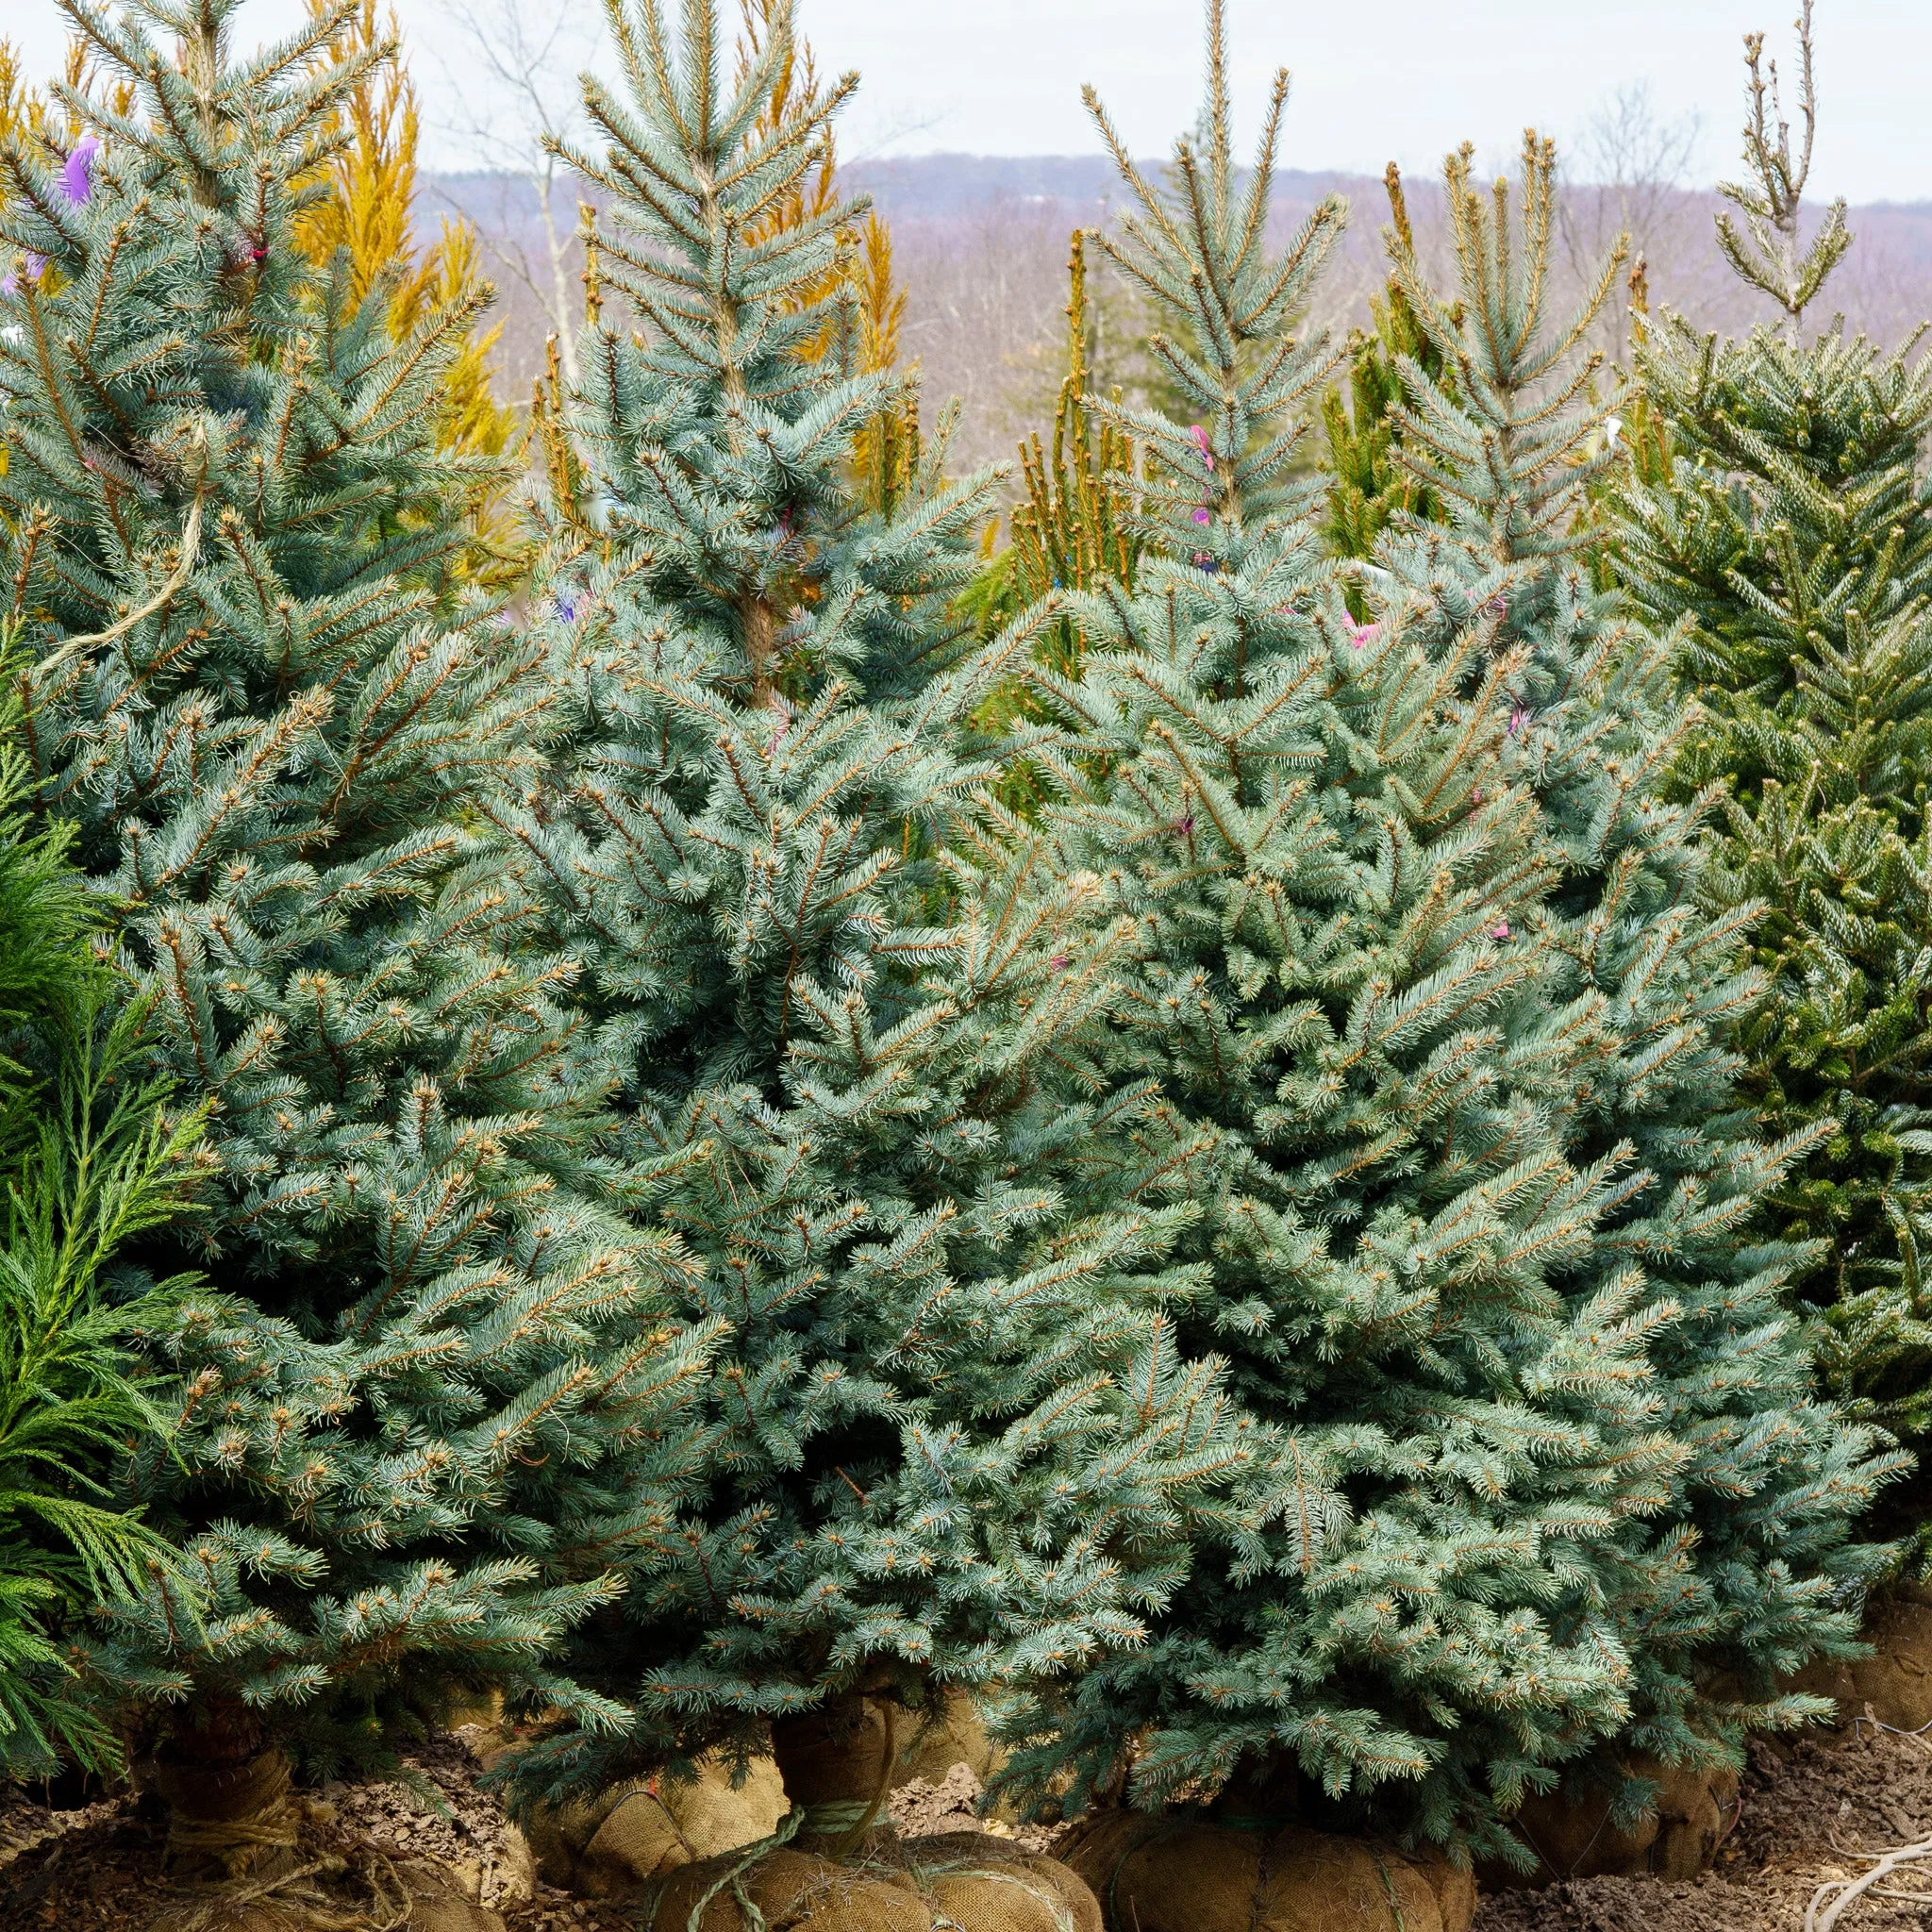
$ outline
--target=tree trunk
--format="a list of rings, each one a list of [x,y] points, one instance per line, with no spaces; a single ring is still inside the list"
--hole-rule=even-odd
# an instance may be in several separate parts
[[[237,1703],[217,1705],[198,1726],[171,1740],[157,1756],[155,1786],[172,1810],[166,1864],[176,1878],[207,1880],[275,1876],[291,1862],[297,1831],[289,1805],[290,1767],[281,1751],[265,1743],[260,1724],[245,1707]]]
[[[801,1849],[839,1858],[857,1847],[884,1808],[895,1757],[895,1741],[890,1706],[846,1692],[815,1711],[773,1722],[773,1750],[789,1800],[806,1810],[806,1819],[794,1842]]]

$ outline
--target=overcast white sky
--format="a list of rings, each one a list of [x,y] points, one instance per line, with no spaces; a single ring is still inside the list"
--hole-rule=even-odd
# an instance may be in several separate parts
[[[1290,166],[1377,172],[1392,157],[1410,169],[1429,167],[1464,137],[1493,159],[1512,151],[1524,124],[1563,136],[1576,134],[1621,84],[1646,80],[1664,117],[1701,114],[1704,131],[1694,173],[1705,181],[1731,173],[1741,118],[1740,39],[1746,27],[1768,27],[1774,49],[1789,48],[1793,0],[1230,0],[1241,129],[1253,130],[1269,73],[1286,63],[1296,79],[1282,159]],[[800,18],[824,70],[860,69],[865,84],[845,125],[845,152],[1077,153],[1097,146],[1078,103],[1082,82],[1095,83],[1138,152],[1159,153],[1191,118],[1198,95],[1201,9],[1196,0],[801,0]],[[1932,0],[1817,0],[1821,125],[1812,192],[1858,201],[1932,199]],[[460,138],[442,121],[448,73],[473,106],[488,99],[455,21],[478,0],[398,0],[398,10],[426,101],[425,159],[440,167],[464,159]],[[64,30],[54,0],[7,0],[0,13],[38,71],[57,65]],[[254,0],[242,11],[242,29],[275,34],[300,16],[301,0]],[[517,0],[531,17],[597,17],[596,0]]]

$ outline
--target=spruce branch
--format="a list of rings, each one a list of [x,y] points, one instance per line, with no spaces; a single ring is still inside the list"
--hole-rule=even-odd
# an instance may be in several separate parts
[[[1798,102],[1803,129],[1794,153],[1791,126],[1785,117],[1776,61],[1764,61],[1762,31],[1744,35],[1748,114],[1743,132],[1743,157],[1750,174],[1749,182],[1720,182],[1719,192],[1740,211],[1742,227],[1722,209],[1715,218],[1720,247],[1737,275],[1772,297],[1784,313],[1787,342],[1795,347],[1803,312],[1852,244],[1844,199],[1834,200],[1809,249],[1801,252],[1800,211],[1812,160],[1817,118],[1811,0],[1804,0],[1796,22],[1800,59]]]

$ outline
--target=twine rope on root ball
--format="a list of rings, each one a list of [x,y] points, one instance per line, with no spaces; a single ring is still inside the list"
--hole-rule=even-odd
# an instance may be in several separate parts
[[[1544,1850],[1520,1813],[1507,1820],[1510,1829],[1520,1836],[1537,1858],[1538,1865],[1558,1882],[1574,1879],[1614,1817],[1615,1800],[1606,1799],[1605,1808],[1591,1837],[1566,1868],[1559,1867]],[[1729,1839],[1743,1818],[1744,1799],[1741,1786],[1722,1810],[1720,1827],[1710,1852],[1711,1857]],[[1645,1870],[1655,1873],[1659,1836],[1645,1852]]]
[[[702,1893],[689,1914],[688,1932],[698,1932],[705,1913],[719,1892],[730,1888],[749,1932],[765,1932],[766,1922],[760,1910],[745,1890],[742,1883],[743,1874],[769,1853],[790,1842],[808,1822],[806,1807],[794,1806],[774,1833],[743,1848],[740,1857]],[[649,1924],[652,1915],[647,1911],[642,1922]]]
[[[606,1824],[637,1800],[647,1800],[657,1808],[679,1847],[689,1858],[694,1861],[702,1856],[685,1832],[677,1815],[660,1792],[658,1779],[654,1777],[625,1790],[603,1820]]]
[[[1909,1874],[1909,1868],[1932,1857],[1932,1837],[1882,1853],[1848,1852],[1833,1843],[1842,1856],[1874,1861],[1872,1870],[1857,1877],[1830,1880],[1817,1887],[1806,1913],[1803,1932],[1832,1932],[1840,1918],[1859,1898],[1869,1895],[1907,1900],[1919,1905],[1932,1904],[1932,1892],[1903,1890],[1885,1886],[1886,1879]]]
[[[869,1798],[822,1801],[804,1805],[798,1831],[808,1840],[829,1840],[828,1855],[836,1860],[843,1860],[858,1846],[884,1808],[891,1790],[891,1778],[896,1760],[897,1741],[891,1703],[888,1702],[879,1708],[885,1734],[875,1786]]]
[[[221,1878],[176,1881],[177,1901],[157,1919],[154,1932],[399,1932],[410,1916],[411,1898],[387,1857],[375,1852],[356,1874],[370,1892],[369,1904],[347,1909],[316,1882],[350,1873],[349,1860],[335,1855],[300,1859],[299,1824],[291,1800],[291,1768],[278,1752],[263,1752],[240,1774],[220,1782],[220,1815],[177,1800],[173,1807],[163,1868],[220,1866]]]
[[[935,1878],[963,1878],[1013,1887],[1047,1907],[1059,1932],[1075,1932],[1075,1920],[1062,1900],[1041,1885],[1033,1876],[1008,1867],[991,1867],[969,1860],[955,1864],[936,1864],[910,1859],[907,1868],[922,1888]],[[936,1910],[932,1920],[933,1932],[963,1932],[956,1921]]]
[[[1374,1856],[1376,1869],[1394,1924],[1395,1932],[1407,1932],[1405,1915],[1386,1858],[1380,1850],[1375,1850]]]
[[[1572,1879],[1593,1849],[1609,1823],[1614,1807],[1614,1800],[1607,1800],[1603,1813],[1589,1840],[1571,1862],[1567,1870],[1559,1868],[1543,1850],[1520,1814],[1507,1820],[1510,1828],[1521,1836],[1534,1854],[1541,1867],[1549,1872],[1554,1879],[1562,1882]]]
[[[831,1801],[807,1806],[801,1828],[807,1835],[833,1840],[832,1856],[842,1859],[861,1841],[880,1813],[890,1793],[892,1771],[896,1760],[896,1740],[891,1703],[883,1707],[884,1743],[876,1787],[868,1800]]]
[[[162,1786],[171,1799],[170,1825],[163,1863],[166,1870],[212,1858],[232,1878],[265,1852],[294,1848],[299,1835],[290,1802],[291,1773],[287,1759],[277,1751],[262,1751],[237,1773],[222,1774],[200,1789]]]
[[[312,1882],[317,1876],[337,1874],[349,1869],[341,1858],[316,1860],[251,1885],[230,1881],[198,1890],[202,1894],[163,1914],[154,1932],[266,1932],[267,1926],[287,1927],[289,1932],[399,1932],[410,1919],[412,1900],[388,1859],[379,1855],[362,1874],[372,1895],[368,1906],[345,1909]]]
[[[774,1832],[741,1848],[735,1858],[700,1895],[688,1914],[687,1932],[698,1932],[706,1911],[723,1891],[730,1890],[747,1932],[766,1932],[765,1917],[743,1885],[744,1874],[761,1859],[802,1836],[831,1841],[832,1857],[841,1859],[858,1844],[878,1817],[890,1793],[891,1773],[895,1759],[893,1728],[890,1707],[884,1712],[885,1744],[876,1787],[869,1798],[794,1804]],[[649,1924],[656,1906],[646,1909],[642,1923]]]
[[[1741,1783],[1726,1808],[1729,1813],[1728,1821],[1724,1823],[1713,1846],[1711,1856],[1715,1857],[1716,1851],[1724,1845],[1741,1823],[1744,1812],[1745,1803]]]
[[[1932,1742],[1927,1742],[1926,1732],[1932,1732],[1932,1721],[1922,1726],[1910,1729],[1895,1726],[1877,1719],[1872,1703],[1865,1704],[1863,1715],[1853,1717],[1851,1727],[1854,1739],[1861,1738],[1867,1727],[1877,1733],[1898,1737],[1916,1745],[1922,1753],[1932,1757]]]

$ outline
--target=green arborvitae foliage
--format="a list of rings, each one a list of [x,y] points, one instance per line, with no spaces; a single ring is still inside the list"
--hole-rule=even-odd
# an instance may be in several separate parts
[[[1932,1339],[1922,1279],[1932,1216],[1932,1039],[1927,994],[1932,945],[1932,860],[1924,774],[1932,744],[1932,498],[1922,479],[1932,420],[1932,378],[1914,341],[1888,355],[1862,339],[1801,334],[1800,316],[1849,239],[1829,221],[1807,258],[1767,254],[1749,277],[1779,298],[1787,322],[1724,341],[1671,314],[1649,331],[1639,371],[1667,437],[1668,459],[1634,475],[1620,500],[1619,564],[1646,617],[1679,633],[1678,675],[1703,714],[1677,758],[1680,793],[1716,789],[1722,890],[1764,904],[1755,943],[1773,995],[1739,1032],[1749,1095],[1774,1133],[1835,1123],[1774,1200],[1775,1225],[1786,1238],[1821,1243],[1806,1291],[1824,1310],[1820,1360],[1831,1383],[1891,1426],[1917,1437],[1932,1426]],[[1796,210],[1790,168],[1755,140],[1746,143],[1756,203]]]
[[[1532,136],[1524,146],[1520,228],[1512,233],[1507,189],[1478,192],[1464,157],[1451,158],[1447,182],[1461,279],[1454,305],[1433,291],[1399,236],[1390,238],[1396,273],[1417,315],[1456,374],[1461,400],[1407,362],[1399,457],[1445,505],[1446,525],[1395,520],[1377,550],[1375,583],[1427,608],[1440,652],[1457,653],[1474,631],[1487,663],[1506,664],[1507,773],[1536,796],[1562,865],[1547,908],[1560,998],[1602,1025],[1607,1055],[1573,1096],[1575,1158],[1596,1161],[1627,1149],[1629,1188],[1566,1291],[1572,1299],[1640,1269],[1653,1303],[1675,1311],[1653,1344],[1657,1424],[1682,1452],[1644,1541],[1633,1545],[1623,1615],[1637,1642],[1629,1740],[1670,1758],[1737,1748],[1741,1724],[1789,1718],[1795,1707],[1730,1707],[1707,1686],[1742,1685],[1747,1706],[1804,1656],[1842,1648],[1861,1592],[1888,1553],[1852,1539],[1851,1524],[1901,1461],[1812,1391],[1810,1353],[1785,1291],[1816,1252],[1766,1223],[1767,1208],[1825,1144],[1817,1120],[1756,1120],[1731,1041],[1765,996],[1747,946],[1752,923],[1674,776],[1699,725],[1671,676],[1679,639],[1645,628],[1617,591],[1600,589],[1585,497],[1617,456],[1610,400],[1594,397],[1595,358],[1579,353],[1591,319],[1615,285],[1615,253],[1576,317],[1552,327],[1544,314],[1555,157]]]
[[[68,1761],[103,1771],[119,1758],[111,1716],[75,1673],[61,1627],[102,1600],[126,1601],[174,1555],[148,1524],[113,1506],[108,1481],[129,1441],[157,1433],[160,1424],[126,1343],[135,1327],[160,1315],[188,1283],[172,1282],[133,1296],[110,1292],[109,1279],[122,1245],[179,1211],[200,1117],[164,1118],[154,1085],[139,1078],[139,1009],[116,1008],[111,976],[88,944],[95,923],[82,879],[66,859],[67,834],[30,814],[31,776],[12,737],[19,724],[17,698],[0,698],[0,1775],[45,1776]],[[13,658],[11,633],[0,629],[0,666]]]
[[[1041,1785],[1072,1769],[1075,1795],[1124,1774],[1142,1802],[1300,1771],[1302,1809],[1528,1858],[1505,1827],[1524,1791],[1632,1743],[1676,1756],[1724,1752],[1747,1712],[1696,1695],[1720,1670],[1771,1674],[1856,1638],[1856,1592],[1876,1555],[1849,1545],[1845,1517],[1886,1474],[1866,1433],[1808,1400],[1807,1363],[1777,1298],[1792,1252],[1749,1242],[1749,1217],[1793,1154],[1750,1137],[1719,1029],[1752,991],[1737,924],[1697,914],[1691,818],[1656,806],[1655,648],[1631,670],[1568,546],[1595,418],[1578,421],[1577,330],[1542,330],[1551,158],[1531,150],[1524,232],[1502,259],[1507,196],[1476,197],[1452,159],[1463,314],[1424,285],[1398,235],[1394,267],[1407,302],[1457,383],[1455,398],[1410,357],[1396,445],[1454,522],[1396,518],[1354,583],[1371,621],[1353,617],[1303,492],[1278,484],[1304,401],[1327,374],[1323,349],[1286,333],[1333,214],[1267,262],[1255,204],[1234,200],[1215,8],[1208,152],[1178,159],[1197,196],[1185,223],[1149,193],[1122,250],[1223,348],[1190,399],[1216,425],[1209,523],[1174,493],[1167,546],[1192,525],[1194,559],[1144,564],[1133,595],[1108,586],[1078,607],[1090,650],[1082,680],[1031,679],[1067,728],[1054,775],[1071,802],[1049,820],[1066,878],[1096,873],[1144,940],[1141,969],[1118,1012],[1119,1077],[1158,1077],[1167,1098],[1107,1178],[1131,1199],[1185,1193],[1203,1212],[1183,1251],[1213,1282],[1179,1317],[1184,1354],[1224,1354],[1243,1460],[1216,1509],[1191,1513],[1191,1569],[1159,1607],[1148,1643],[1038,1707],[1014,1775]],[[1135,432],[1180,469],[1187,431],[1143,419]],[[1747,1713],[1771,1722],[1818,1707],[1790,1698]]]
[[[941,440],[889,514],[852,482],[851,446],[907,380],[847,353],[849,289],[825,272],[853,208],[775,227],[765,217],[806,168],[846,89],[793,91],[781,116],[759,116],[793,39],[790,6],[773,4],[757,60],[727,85],[710,0],[611,8],[628,92],[586,92],[606,149],[576,163],[599,189],[602,273],[641,325],[587,331],[570,430],[592,526],[561,513],[539,588],[559,714],[547,772],[499,805],[562,945],[585,957],[586,1079],[617,1090],[608,1144],[643,1217],[676,1233],[694,1262],[680,1307],[690,1322],[729,1324],[707,1391],[703,1507],[639,1549],[631,1590],[585,1634],[580,1667],[638,1712],[625,1735],[568,1734],[519,1759],[518,1776],[556,1793],[716,1746],[756,1749],[762,1726],[866,1690],[921,1708],[939,1686],[1024,1682],[1130,1640],[1166,1563],[1171,1494],[1200,1475],[1220,1424],[1210,1374],[1179,1363],[1141,1265],[1170,1235],[1170,1209],[1071,1220],[1057,1185],[1095,1130],[1081,1042],[1106,992],[1107,940],[1057,940],[1091,889],[1045,913],[1027,908],[1022,836],[980,793],[994,774],[960,761],[967,720],[1050,619],[1022,623],[972,672],[936,675],[963,641],[950,612],[992,500],[992,479],[945,483]],[[1019,844],[1021,878],[1004,880],[989,826]]]
[[[1397,408],[1404,399],[1398,362],[1410,358],[1453,393],[1454,385],[1439,349],[1419,325],[1397,280],[1391,277],[1382,297],[1370,299],[1374,330],[1353,332],[1348,342],[1348,396],[1337,387],[1324,397],[1321,409],[1328,445],[1329,475],[1322,528],[1331,556],[1370,559],[1381,531],[1397,512],[1432,520],[1441,515],[1440,500],[1393,458]],[[1391,161],[1384,176],[1393,228],[1405,246],[1413,247],[1413,237],[1398,168]],[[1365,608],[1357,593],[1355,613],[1361,617]]]
[[[126,108],[68,91],[84,142],[9,144],[4,236],[16,259],[0,351],[10,465],[0,484],[0,561],[27,644],[19,730],[49,809],[75,823],[75,855],[119,922],[118,966],[145,1005],[149,1064],[208,1112],[214,1172],[190,1245],[210,1286],[144,1330],[150,1355],[173,1371],[174,1448],[136,1456],[128,1491],[187,1543],[194,1587],[170,1576],[116,1614],[93,1662],[110,1683],[235,1739],[310,1724],[320,1751],[368,1740],[390,1691],[428,1700],[476,1677],[568,1707],[576,1694],[543,1663],[564,1627],[612,1591],[614,1553],[670,1516],[689,1461],[674,1413],[702,1344],[664,1312],[661,1280],[683,1264],[601,1203],[606,1178],[589,1145],[598,1099],[567,1067],[569,960],[536,945],[470,797],[524,756],[538,686],[506,625],[446,581],[466,543],[475,466],[437,449],[437,384],[463,345],[467,308],[438,310],[396,341],[385,281],[355,300],[345,255],[319,275],[298,240],[359,61],[325,59],[343,9],[247,60],[230,47],[235,0],[70,10],[99,71],[128,89]]]

